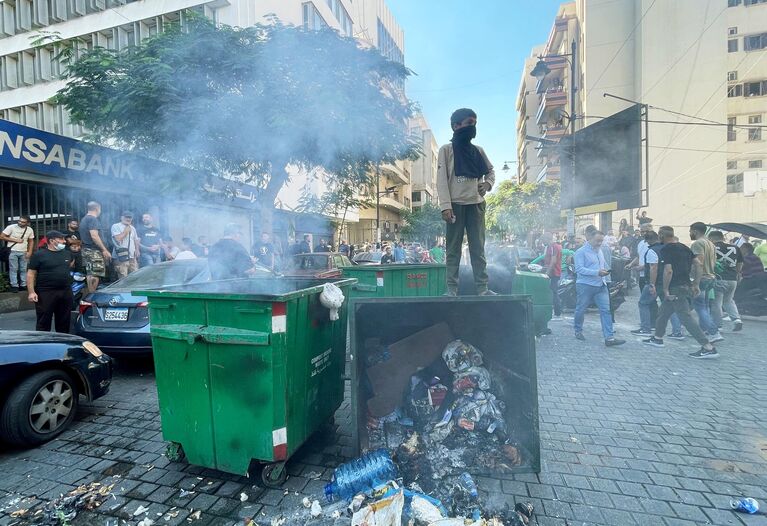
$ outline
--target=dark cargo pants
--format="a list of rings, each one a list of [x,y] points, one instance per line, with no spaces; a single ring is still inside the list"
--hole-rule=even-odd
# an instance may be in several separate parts
[[[459,269],[461,258],[464,232],[468,240],[469,253],[477,294],[487,291],[488,285],[488,278],[486,270],[487,263],[484,250],[485,240],[485,202],[477,204],[465,205],[453,203],[452,210],[456,220],[455,223],[447,223],[446,234],[446,250],[447,284],[448,291],[457,292],[459,279]]]

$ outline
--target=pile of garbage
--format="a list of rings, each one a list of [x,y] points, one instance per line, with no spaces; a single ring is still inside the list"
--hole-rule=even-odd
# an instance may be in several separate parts
[[[375,338],[365,342],[366,351],[364,355],[370,397],[367,401],[367,454],[338,468],[325,492],[331,507],[322,508],[319,502],[309,503],[317,511],[315,524],[350,524],[354,526],[525,526],[533,513],[532,505],[520,502],[513,508],[489,510],[483,506],[477,486],[468,471],[511,471],[522,463],[522,456],[504,416],[506,409],[503,379],[496,377],[498,367],[487,367],[483,353],[470,343],[457,339],[444,340],[445,326],[438,325],[386,347]],[[323,517],[335,521],[322,523]]]

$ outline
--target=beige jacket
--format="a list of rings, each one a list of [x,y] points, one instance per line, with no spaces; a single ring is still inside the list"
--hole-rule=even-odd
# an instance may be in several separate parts
[[[481,147],[477,146],[489,169],[489,173],[480,179],[455,177],[453,147],[452,143],[448,143],[440,148],[438,156],[437,191],[441,210],[452,209],[452,203],[465,205],[482,203],[485,198],[479,194],[479,183],[486,182],[493,186],[495,181],[493,166],[490,162],[485,152]]]

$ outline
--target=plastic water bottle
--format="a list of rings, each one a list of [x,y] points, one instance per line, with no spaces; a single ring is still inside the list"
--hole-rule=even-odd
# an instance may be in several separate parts
[[[332,481],[325,486],[325,495],[328,502],[338,499],[349,500],[357,494],[397,478],[397,469],[386,449],[380,449],[368,453],[359,458],[338,467],[334,472]]]
[[[459,479],[459,483],[462,488],[470,495],[472,499],[478,498],[478,489],[475,482],[469,473],[464,472],[460,475]]]
[[[744,513],[752,514],[756,514],[759,510],[759,506],[758,501],[752,498],[745,498],[741,499],[734,499],[730,501],[731,508],[736,511]]]

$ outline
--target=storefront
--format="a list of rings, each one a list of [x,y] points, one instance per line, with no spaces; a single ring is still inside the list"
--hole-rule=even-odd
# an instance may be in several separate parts
[[[199,236],[206,236],[212,242],[221,237],[224,225],[234,222],[240,224],[247,234],[253,231],[257,192],[257,187],[235,183],[184,168],[0,120],[0,216],[3,228],[17,220],[20,215],[30,215],[32,227],[38,237],[52,229],[64,230],[70,218],[80,218],[85,214],[87,201],[98,201],[102,206],[102,223],[105,228],[118,221],[122,210],[131,210],[137,217],[144,212],[152,213],[159,228],[177,242],[183,237],[189,237],[196,241]],[[243,242],[250,246],[249,236]]]

